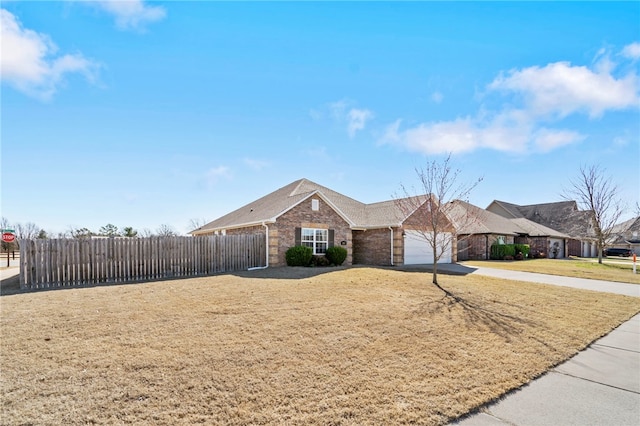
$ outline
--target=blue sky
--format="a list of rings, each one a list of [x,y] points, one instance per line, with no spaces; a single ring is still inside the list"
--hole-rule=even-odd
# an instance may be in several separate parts
[[[631,216],[640,193],[640,2],[495,3],[377,2],[157,2],[123,1],[2,2],[2,82],[1,105],[2,216],[13,222],[31,222],[53,233],[84,227],[96,231],[106,223],[152,230],[165,223],[181,233],[187,233],[190,220],[212,220],[303,176],[363,202],[384,201],[417,182],[414,169],[451,152],[462,183],[484,177],[468,200],[483,208],[495,199],[521,204],[556,202],[583,165],[600,165],[620,186]]]

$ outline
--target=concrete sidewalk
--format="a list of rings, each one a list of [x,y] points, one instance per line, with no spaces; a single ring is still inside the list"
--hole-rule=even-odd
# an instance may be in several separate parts
[[[640,297],[640,285],[589,279],[568,277],[536,273],[505,270],[481,267],[467,267],[463,265],[458,265],[464,268],[473,269],[470,273],[475,274],[522,281],[541,283],[604,292]]]
[[[640,426],[640,313],[572,358],[521,388],[504,396],[501,400],[482,408],[479,412],[451,424],[467,426],[581,425]],[[640,297],[640,289],[638,285],[499,270],[495,269],[474,267],[470,273],[524,281],[538,282]]]

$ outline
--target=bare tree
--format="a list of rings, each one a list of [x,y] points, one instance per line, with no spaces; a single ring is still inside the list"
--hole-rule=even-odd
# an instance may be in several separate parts
[[[41,229],[35,224],[30,222],[24,224],[18,223],[15,226],[16,235],[17,239],[35,239],[38,235]]]
[[[95,235],[92,231],[85,227],[81,228],[79,228],[71,227],[68,232],[68,234],[72,236],[71,237],[76,239],[85,238],[90,238],[94,235]]]
[[[426,167],[414,169],[418,178],[420,194],[417,194],[415,189],[411,192],[402,185],[402,198],[394,197],[396,204],[404,217],[409,219],[407,224],[413,228],[419,236],[429,244],[433,253],[433,265],[432,282],[448,295],[450,293],[438,285],[437,275],[438,271],[437,264],[442,257],[446,250],[451,250],[455,241],[455,230],[450,219],[447,215],[448,203],[457,200],[466,200],[471,191],[482,181],[482,177],[471,183],[462,183],[458,182],[461,170],[452,168],[451,159],[451,153],[441,162],[434,160],[427,163]]]
[[[141,236],[145,238],[148,238],[154,236],[153,232],[148,228],[144,228],[140,233]]]
[[[590,212],[591,222],[595,236],[598,253],[598,262],[602,263],[603,251],[610,237],[614,226],[618,221],[625,209],[624,203],[620,197],[618,186],[612,181],[611,177],[605,174],[605,170],[596,165],[587,166],[581,166],[578,177],[570,182],[572,188],[566,189],[563,196],[568,200],[575,200],[582,209]]]
[[[157,228],[156,233],[158,236],[163,237],[168,237],[175,236],[179,235],[177,233],[172,226],[166,224],[162,224]]]
[[[209,221],[203,218],[193,218],[189,220],[188,227],[188,232],[190,232],[199,228],[200,228],[209,222]]]

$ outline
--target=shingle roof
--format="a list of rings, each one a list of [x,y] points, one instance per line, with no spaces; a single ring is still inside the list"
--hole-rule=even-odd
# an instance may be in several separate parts
[[[593,236],[589,211],[579,211],[576,201],[566,201],[547,203],[527,205],[522,206],[497,200],[494,200],[487,208],[497,213],[509,218],[525,218],[533,222],[541,225],[573,238],[588,238]]]
[[[611,234],[613,238],[611,244],[618,244],[631,243],[635,244],[640,243],[640,216],[638,216],[616,225],[611,229]]]
[[[392,200],[369,204],[363,203],[306,179],[299,179],[211,222],[191,232],[197,234],[218,230],[251,226],[274,222],[281,215],[313,195],[319,196],[332,206],[353,228],[377,228],[400,225],[411,213],[401,206],[419,206],[428,199],[425,195],[406,198],[408,202],[403,204],[401,200]],[[526,234],[532,236],[549,236],[566,237],[568,236],[523,217],[520,208],[529,206],[521,206],[500,202],[504,208],[514,212],[514,218],[506,218],[463,201],[457,200],[442,207],[460,234],[485,234],[489,233],[511,235]]]
[[[456,200],[446,205],[445,210],[459,234],[492,234],[527,235],[533,237],[549,236],[550,237],[568,238],[570,236],[531,221],[523,217],[507,218],[460,200]]]
[[[568,238],[572,238],[568,235],[563,233],[532,221],[525,218],[516,218],[510,220],[514,222],[524,230],[529,236],[534,237],[545,237]]]
[[[445,205],[444,210],[459,234],[501,234],[516,235],[524,232],[518,225],[506,218],[468,203],[460,200],[457,200]]]
[[[320,185],[306,179],[300,179],[219,218],[190,232],[196,234],[223,229],[236,228],[269,223],[304,200],[315,194],[321,197],[327,202],[354,228],[371,228],[391,226],[398,226],[406,217],[402,212],[395,200],[369,204],[365,204]]]

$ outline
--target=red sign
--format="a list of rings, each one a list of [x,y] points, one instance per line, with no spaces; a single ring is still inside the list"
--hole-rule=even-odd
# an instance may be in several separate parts
[[[2,241],[8,243],[10,243],[14,241],[15,240],[15,236],[13,233],[5,232],[6,233],[2,233]]]

